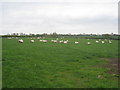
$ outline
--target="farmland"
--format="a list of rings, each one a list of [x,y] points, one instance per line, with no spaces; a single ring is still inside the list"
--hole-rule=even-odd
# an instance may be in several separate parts
[[[100,43],[97,44],[95,39],[90,39],[91,45],[87,45],[88,40],[86,39],[74,38],[63,38],[70,41],[66,44],[60,43],[51,43],[50,40],[55,39],[57,38],[47,38],[45,39],[49,41],[46,43],[42,43],[37,39],[36,38],[34,43],[30,43],[30,39],[26,38],[21,38],[25,41],[22,43],[18,43],[17,39],[14,38],[10,40],[6,39],[8,38],[3,38],[2,41],[2,69],[3,67],[2,74],[2,82],[3,88],[117,88],[118,86],[118,77],[116,76],[115,75],[117,71],[114,67],[110,62],[111,59],[114,62],[118,57],[118,40],[112,40],[112,44],[109,44],[108,42],[104,44]],[[80,42],[77,44],[73,43],[76,41]]]

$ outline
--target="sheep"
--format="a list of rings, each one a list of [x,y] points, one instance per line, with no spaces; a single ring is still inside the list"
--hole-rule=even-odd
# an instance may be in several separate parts
[[[57,43],[57,40],[50,40],[52,41],[50,42]]]
[[[75,44],[78,44],[80,42],[75,41]]]
[[[40,39],[40,37],[37,37],[37,39]]]
[[[57,40],[54,40],[54,43],[57,43]]]
[[[38,40],[41,42],[43,42],[43,40]]]
[[[46,40],[41,41],[45,43],[48,41]]]
[[[42,42],[46,43],[48,41],[46,40],[40,40],[40,42]]]
[[[91,45],[91,42],[87,42],[88,45]]]
[[[106,42],[102,41],[102,45],[103,44]]]
[[[99,41],[96,41],[96,43],[99,43]]]
[[[18,37],[15,38],[18,39]]]
[[[31,44],[32,43],[36,42],[34,40],[30,40]]]
[[[62,40],[60,41],[59,42],[59,43],[63,43],[63,40]]]
[[[51,40],[51,42],[54,42],[54,40]]]
[[[107,39],[104,40],[107,41]]]
[[[63,41],[64,44],[67,44],[69,42],[67,41]]]
[[[98,40],[101,41],[101,39]]]
[[[110,45],[111,43],[113,42],[109,40]]]
[[[25,42],[21,39],[17,41],[20,43],[22,43]]]
[[[8,37],[9,40],[13,38],[9,37]]]

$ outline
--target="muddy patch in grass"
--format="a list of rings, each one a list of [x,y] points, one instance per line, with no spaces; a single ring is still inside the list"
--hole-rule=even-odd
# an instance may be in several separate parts
[[[120,70],[118,61],[120,60],[120,59],[116,58],[102,58],[102,60],[105,60],[109,63],[101,65],[103,68],[107,68],[108,69],[107,73],[112,74],[119,74]]]

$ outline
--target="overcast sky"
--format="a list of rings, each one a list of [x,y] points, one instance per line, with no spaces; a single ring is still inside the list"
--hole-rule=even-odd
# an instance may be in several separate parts
[[[51,33],[55,32],[60,33],[69,33],[73,34],[86,33],[96,33],[94,34],[101,33],[118,33],[118,1],[120,0],[1,0],[0,3],[0,30],[1,30],[0,34],[4,34],[16,32],[21,33],[19,32],[30,33]]]

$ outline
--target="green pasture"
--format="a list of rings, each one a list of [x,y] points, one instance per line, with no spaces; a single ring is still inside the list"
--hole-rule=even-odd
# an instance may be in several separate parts
[[[26,38],[22,38],[24,41],[24,43],[18,43],[17,39],[14,38],[10,40],[6,39],[8,38],[3,38],[2,41],[2,82],[3,88],[117,88],[118,86],[118,77],[113,76],[113,75],[108,73],[108,70],[113,67],[109,67],[111,68],[102,67],[103,63],[104,65],[108,64],[108,61],[104,60],[104,58],[118,58],[118,41],[116,40],[112,40],[112,44],[109,44],[108,42],[104,44],[100,43],[95,43],[96,39],[89,39],[91,40],[76,38],[64,38],[65,40],[69,40],[69,43],[65,44],[61,43],[51,43],[50,40],[55,39],[57,38],[45,38],[49,41],[46,43],[42,43],[37,39],[36,38],[34,43],[30,43],[30,39]],[[81,42],[78,44],[74,44],[75,40]],[[89,42],[90,40],[91,44],[92,45],[87,45],[88,40]]]

